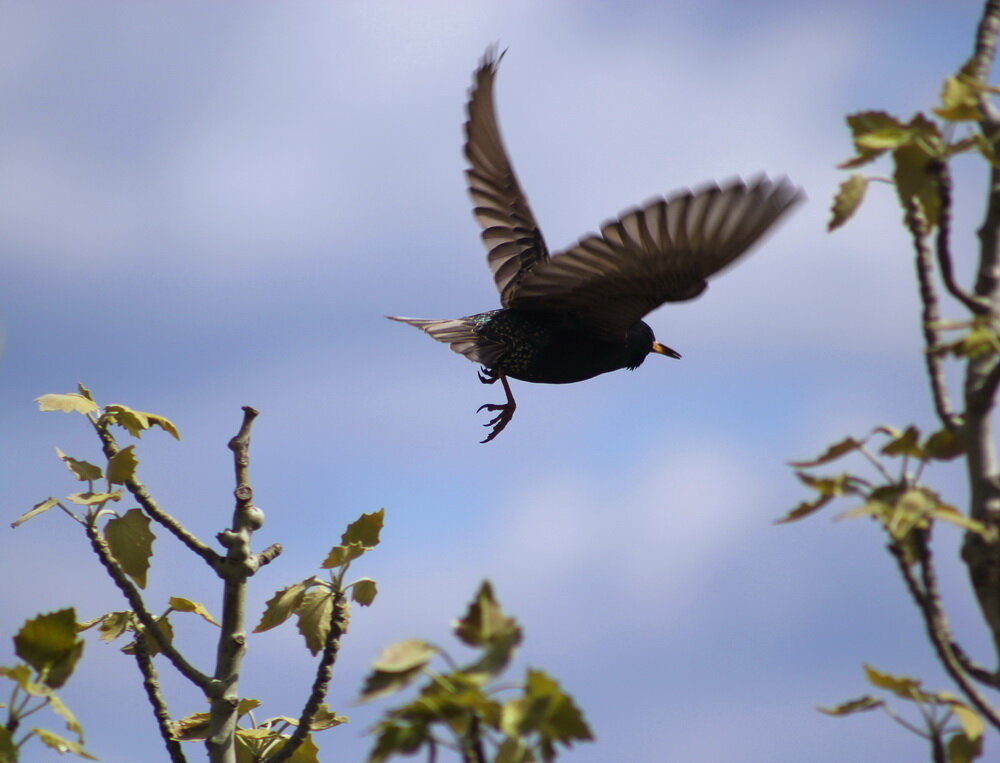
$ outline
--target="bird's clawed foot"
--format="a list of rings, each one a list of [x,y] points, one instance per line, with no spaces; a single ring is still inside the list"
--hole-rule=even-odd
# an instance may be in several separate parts
[[[516,406],[512,399],[509,403],[501,404],[484,404],[477,409],[477,413],[485,409],[489,411],[499,411],[498,415],[482,426],[493,428],[489,435],[480,442],[487,443],[494,439],[507,425],[512,419]]]
[[[516,409],[516,403],[513,398],[506,376],[502,372],[484,368],[479,375],[481,381],[485,384],[492,384],[498,380],[502,383],[507,399],[505,403],[499,404],[484,404],[477,409],[477,413],[485,409],[492,412],[499,412],[496,416],[483,426],[493,428],[489,435],[481,443],[487,443],[494,439],[507,425],[511,420]]]

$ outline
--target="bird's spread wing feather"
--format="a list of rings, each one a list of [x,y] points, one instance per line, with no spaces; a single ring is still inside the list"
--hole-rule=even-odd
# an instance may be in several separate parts
[[[684,192],[667,199],[660,198],[622,214],[619,219],[604,223],[599,234],[589,234],[563,253],[558,253],[523,273],[508,306],[513,308],[571,312],[611,335],[624,331],[664,302],[689,300],[704,292],[708,278],[730,264],[755,243],[787,211],[802,198],[801,192],[784,179],[774,182],[761,176],[747,184],[737,179],[721,187],[714,185],[692,192]]]
[[[465,154],[470,164],[466,173],[476,219],[483,228],[482,237],[488,251],[488,261],[501,297],[501,304],[506,306],[517,292],[521,280],[534,266],[549,259],[546,246],[524,194],[520,187],[504,147],[497,122],[493,94],[495,75],[501,56],[492,47],[484,56],[475,74],[467,109]]]
[[[501,356],[508,348],[500,342],[491,341],[475,333],[473,324],[469,318],[445,319],[440,320],[411,318],[394,316],[385,317],[417,327],[433,338],[450,346],[452,350],[463,355],[473,362],[478,363],[488,368],[493,368]]]

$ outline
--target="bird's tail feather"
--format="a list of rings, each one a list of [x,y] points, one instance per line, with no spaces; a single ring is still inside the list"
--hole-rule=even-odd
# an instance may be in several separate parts
[[[489,340],[476,333],[473,322],[468,318],[446,319],[423,319],[395,316],[384,316],[388,319],[405,323],[417,327],[436,340],[449,345],[453,351],[463,355],[471,361],[490,368],[494,366],[505,349],[503,345]]]

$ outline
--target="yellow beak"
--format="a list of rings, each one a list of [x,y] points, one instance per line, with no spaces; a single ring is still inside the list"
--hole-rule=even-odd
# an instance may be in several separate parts
[[[651,352],[678,359],[681,358],[681,354],[657,341],[653,341]]]

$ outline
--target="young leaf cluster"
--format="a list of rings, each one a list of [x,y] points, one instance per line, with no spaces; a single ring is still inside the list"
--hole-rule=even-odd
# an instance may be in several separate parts
[[[235,734],[235,750],[237,763],[254,763],[265,760],[279,752],[289,739],[288,729],[298,728],[299,720],[283,716],[278,716],[258,722],[252,712],[262,705],[257,699],[241,699],[237,706],[238,724]],[[210,713],[198,712],[172,723],[174,737],[181,741],[203,741],[209,733]],[[346,723],[348,719],[331,711],[325,704],[321,704],[309,725],[309,731],[322,731]],[[319,749],[309,733],[288,759],[294,763],[319,763]]]
[[[891,180],[853,172],[841,185],[834,199],[828,229],[832,231],[847,222],[862,204],[870,180],[883,180],[894,185],[904,208],[915,202],[932,230],[938,223],[942,202],[934,168],[957,154],[979,152],[992,164],[997,165],[993,144],[979,128],[982,117],[978,103],[984,86],[977,82],[964,70],[945,80],[939,106],[933,109],[934,114],[949,126],[943,131],[939,124],[920,112],[907,121],[882,111],[859,112],[846,117],[853,139],[855,155],[840,165],[840,169],[855,169],[869,164],[885,154],[891,154],[894,166]],[[951,132],[968,125],[961,137],[952,137]]]
[[[968,763],[982,756],[983,746],[984,722],[980,715],[970,706],[952,693],[926,691],[918,679],[890,674],[865,665],[866,680],[873,686],[913,705],[919,716],[919,725],[907,720],[892,709],[884,699],[869,694],[831,707],[819,707],[820,712],[839,717],[880,709],[907,730],[929,741],[934,759],[955,763]]]
[[[949,461],[961,455],[962,449],[958,438],[949,429],[941,429],[923,439],[915,425],[902,431],[881,425],[864,438],[848,437],[832,445],[816,459],[791,462],[801,482],[816,494],[799,504],[776,523],[789,523],[814,514],[837,498],[850,497],[861,502],[837,518],[871,517],[879,522],[893,543],[909,555],[911,534],[914,530],[929,531],[934,521],[943,521],[986,536],[988,529],[943,501],[936,492],[919,483],[926,464],[935,461]],[[851,454],[861,455],[878,476],[873,480],[850,470],[831,475],[815,475],[812,470],[842,459]],[[897,460],[899,464],[894,473],[889,468],[889,460]],[[877,439],[883,443],[876,453],[871,446]]]
[[[149,522],[137,508],[119,517],[108,505],[122,501],[123,493],[121,487],[134,480],[138,463],[133,444],[117,450],[100,465],[69,456],[57,447],[56,454],[77,481],[86,483],[86,489],[74,492],[61,499],[50,497],[38,503],[11,524],[15,528],[52,508],[58,507],[81,524],[93,524],[101,515],[108,514],[116,517],[105,527],[106,539],[126,573],[141,587],[145,587],[145,576],[148,569],[153,537],[148,528]],[[109,405],[102,409],[85,386],[79,384],[77,393],[43,395],[36,399],[40,411],[76,412],[84,415],[99,433],[111,426],[121,426],[138,439],[144,431],[156,426],[179,440],[180,436],[175,425],[167,417],[135,410],[120,404]],[[87,512],[82,518],[75,511]]]
[[[378,657],[365,683],[361,698],[362,702],[397,693],[420,679],[425,679],[415,698],[389,711],[373,730],[377,741],[369,756],[370,763],[379,763],[398,755],[410,755],[423,751],[434,761],[438,748],[457,750],[464,761],[507,763],[529,763],[555,760],[558,745],[571,746],[573,742],[593,740],[591,730],[572,698],[550,676],[539,670],[529,669],[523,683],[514,687],[496,683],[522,641],[522,632],[515,620],[504,613],[495,598],[490,583],[485,581],[463,617],[454,623],[454,633],[461,642],[479,653],[471,662],[461,667],[442,649],[426,641],[413,639],[392,644]],[[431,664],[438,657],[445,663],[445,670],[434,669]],[[511,690],[518,693],[505,699],[503,695]]]
[[[297,617],[299,631],[305,640],[308,649],[315,655],[323,649],[329,635],[332,617],[337,597],[350,590],[352,600],[362,606],[370,606],[377,594],[377,585],[373,579],[361,578],[345,585],[344,580],[351,563],[377,546],[384,520],[384,508],[379,511],[363,515],[349,525],[341,537],[341,543],[331,549],[320,568],[330,571],[327,579],[313,576],[277,591],[267,603],[260,621],[253,632],[260,633],[280,625],[293,615]]]
[[[0,763],[13,763],[19,760],[22,749],[30,739],[36,738],[49,748],[90,760],[97,759],[85,750],[83,731],[75,716],[56,693],[71,676],[83,652],[84,642],[76,637],[78,628],[74,609],[70,608],[35,617],[25,622],[14,638],[15,652],[23,662],[13,666],[0,666],[0,676],[14,683],[7,705],[0,703],[0,709],[6,709],[6,721],[0,728]],[[39,727],[22,730],[25,719],[46,708],[58,715],[73,738]]]

